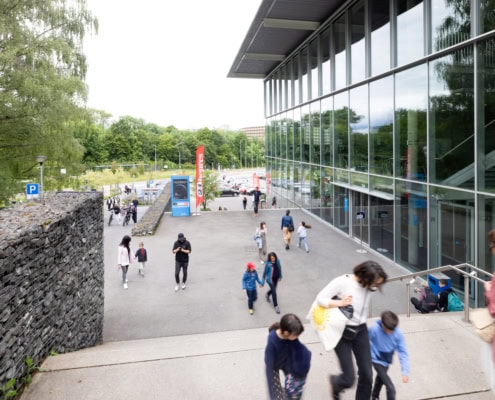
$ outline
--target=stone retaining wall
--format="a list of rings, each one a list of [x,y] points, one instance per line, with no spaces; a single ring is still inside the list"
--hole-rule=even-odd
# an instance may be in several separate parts
[[[137,224],[133,226],[131,233],[133,237],[136,236],[142,236],[153,235],[158,227],[162,217],[165,211],[170,211],[171,204],[170,202],[171,194],[170,183],[168,183],[161,193],[149,207],[146,213],[141,218]]]
[[[104,282],[102,194],[97,192],[85,193],[60,193],[45,197],[45,204],[34,202],[23,203],[0,211],[0,385],[4,385],[12,377],[19,385],[27,371],[24,360],[31,357],[36,367],[51,352],[69,352],[101,343],[103,330]]]

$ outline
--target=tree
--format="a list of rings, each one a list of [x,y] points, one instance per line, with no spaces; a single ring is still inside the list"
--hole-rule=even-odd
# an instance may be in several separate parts
[[[203,211],[207,211],[207,202],[215,200],[217,193],[217,175],[215,172],[208,170],[203,170],[203,201],[202,205],[203,207]]]
[[[86,89],[83,81],[87,68],[85,56],[82,52],[82,41],[86,33],[97,29],[97,21],[87,9],[84,0],[63,1],[59,0],[5,0],[0,5],[0,188],[0,201],[4,202],[16,193],[21,191],[21,180],[36,177],[38,173],[34,157],[41,154],[48,156],[47,165],[65,165],[78,163],[84,151],[73,135],[74,125],[69,122],[78,119],[86,113],[82,107],[86,94]],[[50,168],[45,168],[46,174],[50,174]]]

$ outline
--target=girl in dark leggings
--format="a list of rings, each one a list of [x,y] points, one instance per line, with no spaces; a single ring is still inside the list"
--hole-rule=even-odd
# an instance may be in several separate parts
[[[280,309],[278,305],[277,293],[276,290],[278,282],[282,280],[282,272],[281,265],[275,252],[270,252],[267,257],[263,274],[262,279],[262,287],[266,281],[271,289],[265,295],[268,302],[270,301],[270,296],[272,297],[274,306],[276,313],[280,314]]]

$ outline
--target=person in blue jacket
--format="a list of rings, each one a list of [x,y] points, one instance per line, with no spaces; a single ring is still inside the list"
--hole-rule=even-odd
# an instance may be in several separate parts
[[[265,295],[267,302],[270,302],[270,295],[272,296],[274,308],[276,313],[278,314],[280,313],[280,309],[278,305],[277,290],[276,292],[278,282],[282,280],[282,271],[280,262],[275,252],[270,252],[267,256],[267,260],[265,266],[262,277],[262,287],[266,281],[271,289]]]
[[[257,291],[256,282],[262,287],[262,282],[259,277],[255,265],[251,262],[247,262],[247,268],[243,275],[242,282],[242,287],[246,294],[248,298],[248,306],[249,312],[252,316],[254,313],[254,303],[257,299]]]
[[[381,316],[381,320],[376,321],[376,324],[369,328],[369,336],[370,342],[372,363],[377,375],[373,386],[371,400],[379,399],[379,394],[383,385],[386,385],[387,400],[396,400],[396,391],[393,383],[387,373],[389,367],[392,362],[394,352],[397,351],[401,366],[402,382],[407,383],[409,379],[410,366],[408,353],[403,333],[398,327],[399,320],[397,315],[391,311],[384,311]]]
[[[264,357],[265,363],[267,380],[270,400],[280,400],[284,399],[297,400],[301,398],[303,393],[303,388],[310,368],[311,358],[311,353],[304,344],[301,343],[298,338],[304,331],[304,327],[299,318],[294,314],[287,314],[282,317],[280,321],[273,324],[269,327],[269,333]],[[279,370],[282,370],[285,376],[285,382],[283,389],[281,385]]]

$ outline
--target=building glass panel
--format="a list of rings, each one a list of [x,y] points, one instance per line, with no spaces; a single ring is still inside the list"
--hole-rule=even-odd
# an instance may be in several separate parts
[[[323,201],[321,194],[322,192],[322,181],[321,177],[322,175],[322,171],[320,171],[320,166],[312,165],[311,168],[311,190],[310,209],[312,213],[318,216],[321,216],[322,201]]]
[[[370,0],[369,5],[371,16],[371,74],[376,75],[388,71],[390,68],[390,12],[389,1],[379,0]]]
[[[280,156],[283,160],[288,158],[288,134],[287,117],[286,113],[284,113],[280,115],[279,127],[280,129],[281,147]]]
[[[311,144],[310,161],[314,164],[320,164],[320,160],[321,156],[320,154],[321,148],[321,120],[320,101],[316,101],[310,104],[310,110],[311,120],[310,125],[311,133]]]
[[[348,100],[348,92],[343,92],[334,96],[334,124],[335,146],[335,166],[339,168],[348,168],[348,147],[349,141],[348,137],[349,129],[349,120],[348,113],[349,115]]]
[[[465,0],[453,2],[449,1],[437,1],[431,1],[432,36],[431,34],[432,44],[432,50],[437,51],[457,44],[470,38],[471,28],[470,10],[471,10],[470,2]]]
[[[334,220],[333,216],[334,208],[334,186],[332,185],[333,177],[333,168],[323,168],[321,171],[321,208],[322,206],[321,217],[332,225]]]
[[[479,190],[490,192],[495,192],[495,39],[490,39],[479,44],[479,55],[477,60],[478,88],[478,119],[477,123],[478,147],[479,151],[477,152],[478,160],[478,184]]]
[[[310,99],[316,99],[319,95],[319,68],[318,43],[319,43],[318,39],[314,39],[309,45],[309,56],[310,78],[310,85],[311,89],[310,94]]]
[[[310,71],[308,69],[308,58],[309,52],[307,47],[304,47],[300,54],[299,59],[300,63],[301,83],[301,91],[302,99],[301,99],[303,103],[309,101],[309,78],[308,76]]]
[[[473,50],[470,46],[433,61],[429,64],[430,110],[430,129],[429,156],[431,160],[430,165],[430,182],[456,187],[474,188],[474,107],[474,83]]]
[[[431,186],[429,199],[430,225],[430,245],[435,251],[431,253],[429,266],[432,268],[444,265],[455,265],[467,262],[474,263],[474,251],[475,247],[474,238],[474,193],[450,189],[442,187]],[[455,279],[459,279],[459,284],[462,277],[452,273],[453,283]]]
[[[287,136],[287,159],[292,161],[293,159],[294,161],[294,128],[293,111],[289,110],[286,114]]]
[[[334,226],[343,232],[349,234],[349,189],[335,185],[334,187],[335,193],[335,199],[334,201],[335,205],[334,222]]]
[[[364,23],[365,19],[365,10],[364,5],[362,2],[351,8],[350,13],[350,30],[351,44],[350,48],[351,56],[351,79],[352,83],[361,82],[366,76],[366,67],[365,44],[365,27]]]
[[[311,120],[310,108],[308,104],[301,107],[301,140],[302,162],[310,162],[310,155],[312,150],[311,148],[312,144],[311,137],[311,130],[312,132],[311,125],[312,121]]]
[[[300,58],[296,57],[291,60],[292,71],[293,85],[294,94],[293,92],[293,102],[292,106],[294,106],[300,104],[300,76],[299,59]]]
[[[394,259],[394,247],[393,243],[394,233],[394,213],[393,198],[392,194],[393,190],[393,180],[388,178],[376,177],[371,176],[371,189],[370,193],[380,193],[380,195],[370,195],[370,208],[369,212],[370,234],[370,247],[378,251],[387,258]],[[391,192],[387,197],[386,192]]]
[[[397,64],[400,66],[411,62],[424,56],[424,39],[423,0],[396,0],[397,18]]]
[[[300,108],[294,109],[293,122],[293,135],[294,139],[293,143],[294,149],[294,162],[301,162],[301,135],[302,137],[301,130],[301,112]]]
[[[370,122],[370,170],[372,173],[390,176],[393,176],[393,102],[389,100],[393,98],[393,77],[389,76],[370,83],[370,114],[369,118]]]
[[[321,79],[322,83],[321,94],[324,95],[329,94],[331,90],[331,71],[330,48],[330,28],[326,28],[320,35],[320,45],[321,63],[322,77]]]
[[[335,89],[337,90],[346,86],[347,85],[346,78],[346,31],[345,14],[343,16],[337,19],[333,24],[333,38],[335,53]]]
[[[494,9],[493,0],[479,0],[479,5],[478,9],[480,10],[481,29],[482,33],[486,33],[495,29],[495,16]]]
[[[395,229],[395,251],[396,261],[414,271],[426,270],[428,263],[427,247],[428,242],[427,229],[428,224],[427,213],[427,205],[426,186],[422,184],[399,180],[397,179],[395,193]]]
[[[352,170],[364,172],[368,172],[368,161],[369,157],[368,150],[369,128],[368,107],[368,85],[363,85],[350,90],[349,97],[350,106],[349,109],[350,145],[350,166]]]
[[[422,64],[414,68],[398,73],[395,77],[395,138],[396,142],[395,151],[395,175],[407,179],[424,181],[426,178],[427,168],[425,151],[427,143],[427,69],[426,65]]]
[[[273,141],[274,143],[274,130],[275,118],[271,118],[267,119],[267,124],[265,143],[265,150],[267,157],[275,157],[274,146]],[[241,151],[241,159],[242,159],[243,154],[245,159],[246,149],[246,145],[244,142],[244,148],[242,153]],[[246,166],[245,162],[244,165]]]
[[[281,147],[280,126],[280,116],[278,115],[273,117],[273,156],[277,158],[280,158],[281,154]]]
[[[334,113],[333,108],[333,97],[326,97],[321,102],[321,123],[322,145],[322,159],[321,161],[324,166],[333,166],[333,118]]]

